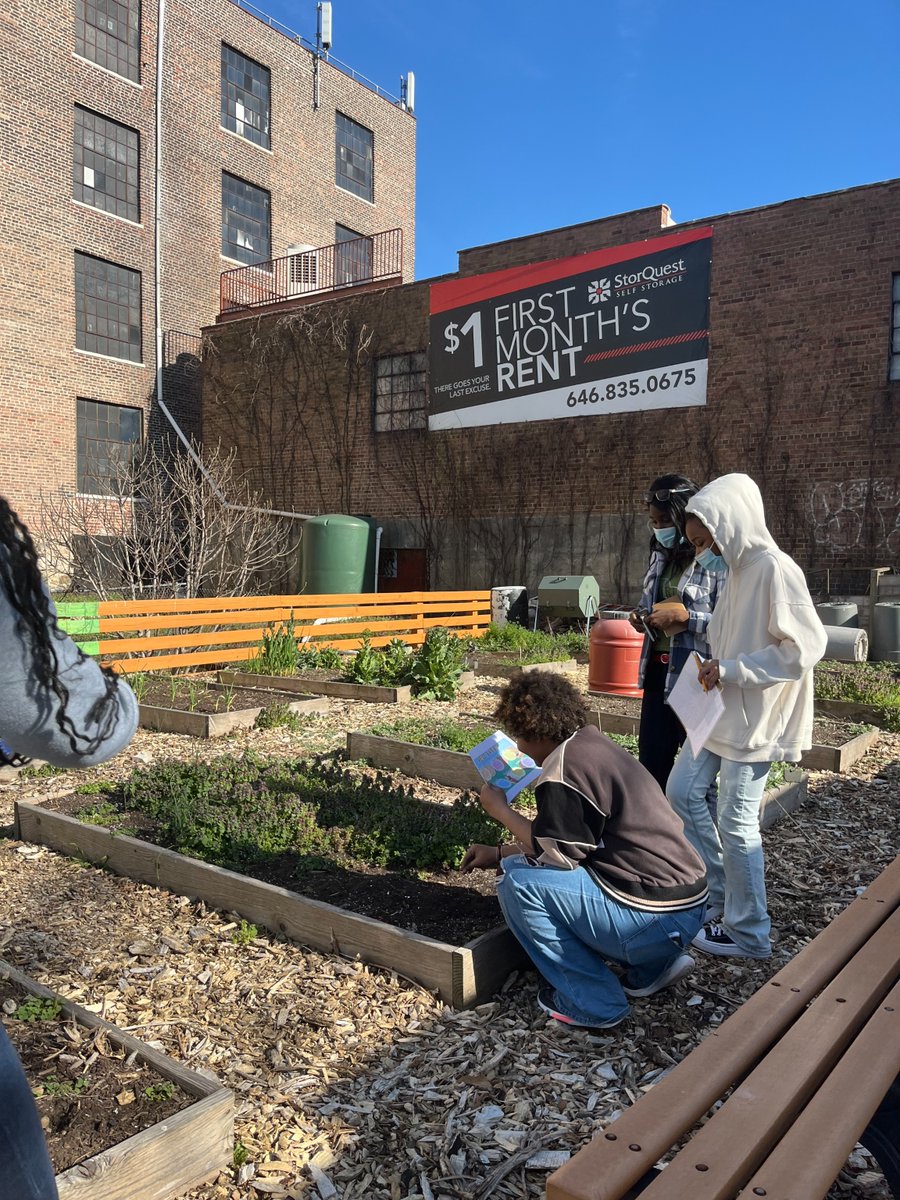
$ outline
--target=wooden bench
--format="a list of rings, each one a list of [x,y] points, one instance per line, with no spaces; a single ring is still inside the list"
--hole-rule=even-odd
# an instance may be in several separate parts
[[[653,1087],[547,1180],[546,1200],[624,1200],[639,1193],[648,1200],[729,1200],[741,1193],[745,1200],[822,1200],[858,1140],[876,1156],[894,1195],[900,1197],[900,902],[900,856],[875,881],[772,978]],[[724,1097],[724,1102],[661,1171],[653,1169]]]

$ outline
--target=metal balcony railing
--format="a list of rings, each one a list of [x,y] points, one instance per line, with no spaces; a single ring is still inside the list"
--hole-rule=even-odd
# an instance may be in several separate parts
[[[220,314],[256,308],[402,276],[403,243],[401,227],[375,234],[297,252],[279,258],[225,271],[220,278]]]

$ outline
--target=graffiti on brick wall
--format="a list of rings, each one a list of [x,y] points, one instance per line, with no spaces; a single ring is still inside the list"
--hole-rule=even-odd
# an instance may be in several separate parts
[[[812,519],[816,543],[836,553],[857,548],[878,551],[893,557],[900,557],[900,481],[887,479],[816,483],[811,496]]]

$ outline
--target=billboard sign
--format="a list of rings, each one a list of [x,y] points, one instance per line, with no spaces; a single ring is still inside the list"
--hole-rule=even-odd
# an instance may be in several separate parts
[[[705,227],[575,256],[435,284],[430,288],[429,429],[443,429],[638,410],[705,405],[706,393],[712,228]]]

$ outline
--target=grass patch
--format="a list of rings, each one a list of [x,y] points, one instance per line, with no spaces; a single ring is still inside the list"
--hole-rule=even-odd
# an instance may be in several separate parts
[[[480,649],[486,652],[515,654],[519,665],[526,666],[544,662],[561,661],[571,658],[576,653],[583,653],[587,647],[587,640],[583,635],[568,633],[557,635],[527,629],[522,626],[512,623],[501,626],[492,623],[474,646],[475,654]]]
[[[421,718],[404,718],[391,722],[385,722],[374,726],[368,731],[377,736],[383,736],[419,745],[426,745],[442,749],[467,753],[496,730],[496,726],[483,724],[469,725],[453,720],[431,721]]]
[[[66,773],[66,769],[52,765],[48,763],[39,767],[29,766],[23,767],[19,773],[19,778],[46,778],[60,775]]]

